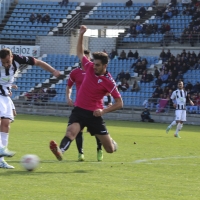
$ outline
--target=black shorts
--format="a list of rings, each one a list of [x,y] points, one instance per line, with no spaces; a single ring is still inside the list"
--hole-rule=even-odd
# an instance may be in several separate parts
[[[92,135],[97,135],[95,134],[102,135],[107,135],[108,133],[107,128],[106,130],[105,122],[104,122],[102,117],[97,117],[93,116],[93,111],[86,110],[79,107],[75,107],[72,111],[72,112],[69,118],[68,126],[74,123],[79,123],[81,127],[81,131],[84,127],[87,127],[87,129],[90,133]]]

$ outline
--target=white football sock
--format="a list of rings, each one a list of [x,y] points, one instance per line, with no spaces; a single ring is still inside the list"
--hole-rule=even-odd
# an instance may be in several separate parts
[[[2,143],[1,133],[0,136],[0,148],[3,148],[4,146]]]
[[[8,142],[9,134],[4,132],[0,132],[1,134],[1,138],[2,144],[4,147],[8,145]]]
[[[176,125],[176,121],[173,121],[170,125],[171,128],[173,126]]]
[[[183,124],[181,124],[180,129],[180,131],[183,127]]]
[[[179,123],[178,122],[175,134],[178,135],[178,131],[179,132],[181,128],[181,124]]]
[[[4,161],[4,157],[0,157],[0,162]]]

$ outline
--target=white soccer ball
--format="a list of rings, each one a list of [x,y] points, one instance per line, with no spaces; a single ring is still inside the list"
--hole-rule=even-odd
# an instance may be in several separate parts
[[[21,164],[26,170],[31,171],[32,171],[38,167],[40,160],[38,156],[36,155],[26,154],[28,155],[24,155],[21,159]]]

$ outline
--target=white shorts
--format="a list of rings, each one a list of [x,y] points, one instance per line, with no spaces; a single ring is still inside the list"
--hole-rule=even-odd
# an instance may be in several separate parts
[[[4,96],[0,95],[0,118],[5,117],[3,118],[8,118],[12,120],[14,120],[13,109],[14,105],[10,97],[8,96]]]
[[[186,110],[176,110],[175,113],[175,120],[178,121],[186,121]]]

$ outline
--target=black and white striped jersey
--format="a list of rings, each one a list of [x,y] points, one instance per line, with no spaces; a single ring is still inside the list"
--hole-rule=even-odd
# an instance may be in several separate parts
[[[185,110],[186,108],[186,102],[188,98],[187,93],[185,90],[180,90],[178,89],[176,90],[172,93],[171,98],[173,100],[175,100],[176,104],[176,109],[179,110]]]
[[[13,60],[12,64],[9,68],[5,68],[2,64],[1,59],[0,62],[0,95],[4,95],[5,96],[9,95],[11,87],[14,81],[14,76],[16,72],[19,68],[20,65],[23,64],[34,65],[35,63],[35,61],[33,57],[27,57],[14,54],[13,55]]]

